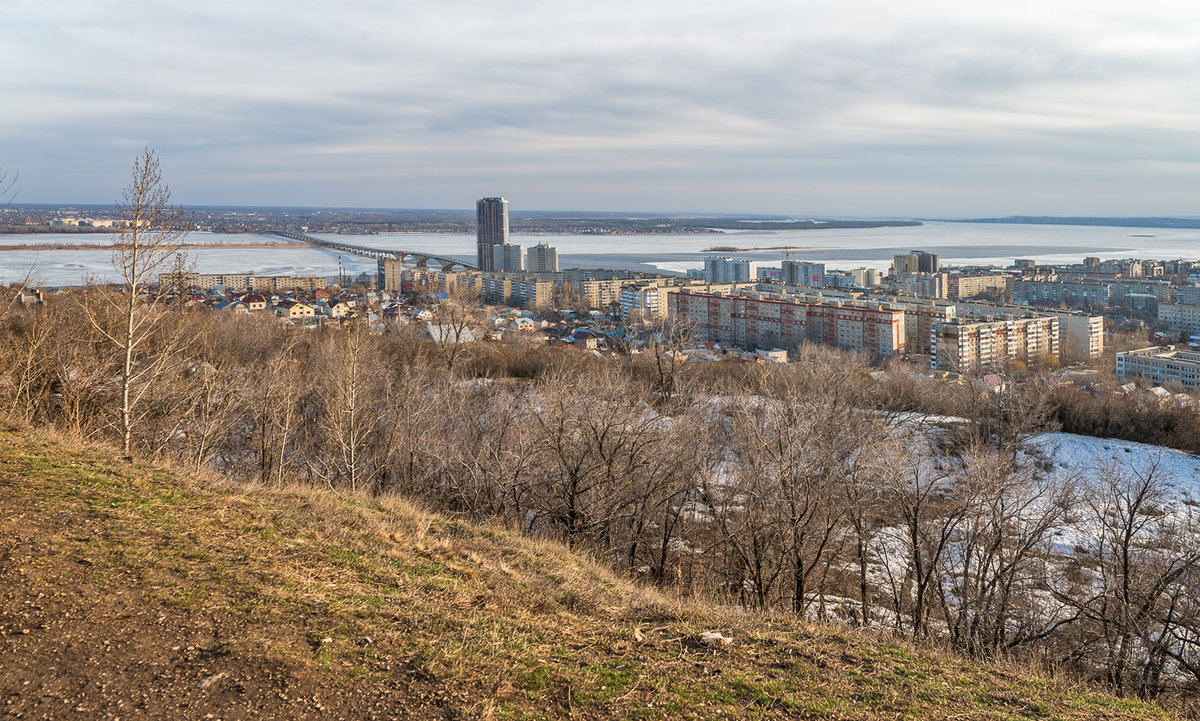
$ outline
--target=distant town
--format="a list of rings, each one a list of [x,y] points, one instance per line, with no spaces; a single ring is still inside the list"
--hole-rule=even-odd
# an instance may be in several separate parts
[[[321,233],[370,234],[388,232],[467,233],[476,231],[476,215],[464,210],[424,210],[212,207],[198,206],[189,208],[195,230],[225,233],[260,233],[266,231],[285,230]],[[534,233],[600,235],[710,233],[718,234],[724,230],[767,230],[895,227],[920,225],[919,221],[901,220],[790,219],[782,216],[671,215],[627,213],[524,211],[510,216],[510,230],[524,234]],[[0,216],[0,233],[15,234],[77,232],[84,233],[108,233],[119,229],[122,222],[114,213],[112,205],[32,205],[12,204]]]
[[[656,338],[672,337],[688,362],[787,362],[788,351],[803,343],[817,343],[861,353],[875,364],[898,358],[924,365],[930,374],[952,377],[1015,369],[1055,370],[1085,378],[1106,360],[1120,378],[1183,391],[1200,383],[1200,261],[1084,257],[1077,263],[1051,266],[1017,258],[1007,267],[946,267],[934,253],[917,250],[896,255],[887,273],[873,268],[832,269],[821,262],[788,257],[777,268],[736,256],[737,247],[715,246],[702,267],[682,275],[617,269],[559,268],[558,249],[543,242],[527,248],[509,241],[513,224],[505,198],[482,198],[469,225],[478,237],[475,264],[361,248],[319,240],[301,233],[320,232],[353,235],[396,229],[463,231],[469,222],[455,211],[396,211],[391,215],[361,211],[212,209],[194,214],[198,229],[279,234],[281,244],[306,240],[378,258],[377,273],[348,278],[265,276],[253,272],[162,274],[160,292],[182,296],[188,305],[233,314],[268,313],[299,328],[364,323],[377,331],[396,324],[414,324],[440,342],[489,341],[561,344],[598,354],[635,352]],[[693,232],[737,224],[729,218],[666,222],[664,218],[571,219],[546,213],[525,215],[521,227],[527,232]],[[24,226],[118,231],[122,222],[85,206],[68,216],[63,209],[17,209],[8,213]],[[441,308],[449,303],[474,309],[469,321],[449,328]],[[20,297],[34,303],[43,291],[31,289]]]

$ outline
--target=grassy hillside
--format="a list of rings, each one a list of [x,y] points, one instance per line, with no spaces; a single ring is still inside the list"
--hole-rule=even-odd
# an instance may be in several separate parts
[[[629,584],[558,545],[430,515],[397,500],[348,499],[320,491],[215,488],[161,468],[123,465],[101,452],[78,448],[20,428],[0,428],[0,718],[376,718],[877,718],[881,719],[1170,718],[1157,709],[1003,667],[988,667],[853,631],[718,609],[683,607]],[[711,629],[735,639],[728,648],[706,649],[698,638]]]

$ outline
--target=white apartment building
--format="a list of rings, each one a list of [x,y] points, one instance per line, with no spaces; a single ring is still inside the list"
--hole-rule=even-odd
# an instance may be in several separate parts
[[[705,257],[704,280],[710,283],[752,282],[757,280],[757,262],[737,259],[731,257],[713,256]]]
[[[984,321],[970,321],[961,319],[933,325],[931,363],[933,369],[965,374],[980,372],[994,367],[1000,369],[1013,360],[1025,363],[1056,361],[1059,355],[1060,323],[1058,317],[1034,317]]]
[[[502,243],[492,246],[493,255],[492,270],[504,272],[523,272],[525,268],[523,249],[519,244]]]
[[[526,271],[532,273],[559,273],[558,249],[545,243],[540,243],[528,249],[527,254]]]
[[[882,273],[876,269],[864,267],[850,271],[856,285],[867,288],[881,284],[882,280]]]
[[[787,286],[823,287],[826,274],[826,268],[824,263],[784,260],[781,266],[782,283]]]
[[[621,287],[618,297],[622,319],[628,319],[632,316],[639,316],[643,319],[650,320],[666,317],[667,313],[667,304],[665,298],[666,288],[657,286],[626,284]]]
[[[1142,380],[1150,383],[1161,384],[1171,381],[1177,382],[1187,388],[1195,388],[1200,385],[1200,352],[1180,349],[1175,346],[1160,347],[1157,346],[1116,354],[1116,373],[1119,378],[1127,380]]]

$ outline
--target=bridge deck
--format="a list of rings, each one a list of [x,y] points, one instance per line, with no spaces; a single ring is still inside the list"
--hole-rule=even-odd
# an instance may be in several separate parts
[[[477,269],[474,264],[456,258],[438,255],[422,251],[390,250],[373,248],[335,241],[325,240],[304,234],[287,231],[268,231],[272,234],[322,247],[381,260],[389,259],[402,260],[410,257],[418,267],[427,265],[430,260],[437,262],[444,269],[452,269],[457,267],[465,269]]]

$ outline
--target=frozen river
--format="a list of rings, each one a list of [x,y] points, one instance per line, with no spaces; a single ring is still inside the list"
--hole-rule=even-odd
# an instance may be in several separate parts
[[[804,249],[790,252],[793,259],[824,261],[829,268],[889,267],[894,254],[915,249],[938,253],[943,264],[1010,265],[1015,258],[1029,258],[1042,262],[1079,262],[1084,256],[1200,259],[1200,230],[1079,226],[931,222],[917,227],[788,231],[737,231],[707,234],[653,235],[512,235],[512,241],[528,247],[542,241],[559,248],[561,267],[626,268],[680,273],[703,265],[704,250],[715,246],[756,247],[788,245]],[[317,248],[202,248],[191,249],[188,254],[198,272],[252,271],[261,274],[337,276],[339,253]],[[28,272],[45,285],[75,285],[88,278],[107,280],[114,277],[110,250],[0,251],[0,284],[23,279]],[[475,235],[394,233],[369,236],[317,236],[370,247],[423,251],[475,260]],[[0,245],[91,243],[106,242],[108,235],[37,234],[0,236]],[[273,236],[193,233],[192,242],[248,243],[279,240]],[[341,264],[347,273],[375,272],[376,261],[341,253]],[[783,251],[758,251],[737,254],[765,265],[779,265]]]

